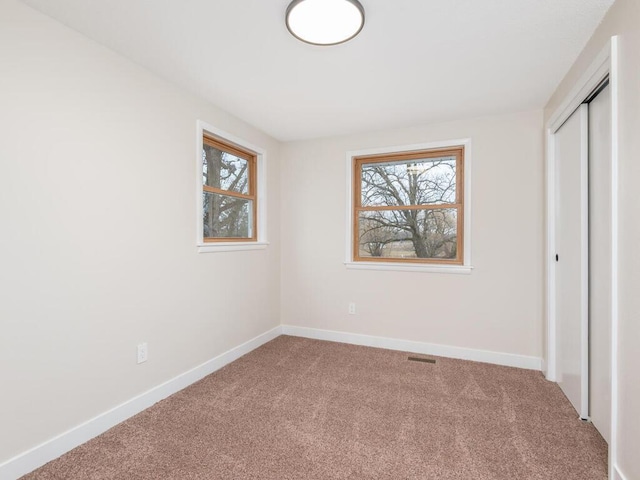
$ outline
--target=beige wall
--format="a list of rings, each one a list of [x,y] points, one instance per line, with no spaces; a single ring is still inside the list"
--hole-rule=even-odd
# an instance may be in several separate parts
[[[620,341],[618,353],[619,370],[618,435],[618,452],[615,461],[622,473],[629,479],[640,478],[640,459],[637,454],[640,440],[640,384],[639,379],[640,351],[637,347],[637,342],[640,337],[640,297],[637,292],[640,281],[640,221],[638,215],[640,211],[640,198],[637,193],[640,182],[640,74],[640,2],[636,0],[617,0],[545,108],[545,120],[549,118],[572,89],[576,82],[614,34],[619,36],[619,66],[620,70],[619,91],[620,112],[619,117],[620,138],[619,151],[619,176],[620,228],[619,253],[620,257],[619,272],[619,335]]]
[[[0,286],[0,463],[279,324],[279,143],[244,123],[161,80],[93,42],[13,0],[0,0]],[[196,254],[196,123],[198,118],[268,150],[269,249],[261,251]],[[146,339],[149,346],[149,362],[136,366],[136,344]]]
[[[286,144],[282,151],[282,324],[380,336],[538,357],[542,356],[543,187],[542,111],[525,113],[390,131]],[[456,139],[472,138],[471,194],[472,210],[471,247],[473,271],[470,275],[384,271],[347,270],[344,264],[346,235],[346,151]],[[348,315],[347,307],[350,300],[357,304],[357,315]]]

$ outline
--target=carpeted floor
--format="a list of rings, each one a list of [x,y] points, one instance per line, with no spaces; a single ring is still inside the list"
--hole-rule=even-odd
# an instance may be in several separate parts
[[[357,479],[572,480],[607,479],[607,445],[592,425],[581,422],[557,385],[547,382],[540,372],[441,358],[434,364],[410,361],[407,353],[281,336],[201,381],[163,401],[34,472],[22,479],[177,479]]]

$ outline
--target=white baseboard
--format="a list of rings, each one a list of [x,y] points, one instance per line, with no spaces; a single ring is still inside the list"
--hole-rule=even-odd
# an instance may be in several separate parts
[[[405,340],[293,326],[283,325],[274,328],[186,372],[137,396],[29,450],[0,464],[0,480],[14,480],[34,470],[82,444],[167,397],[183,389],[282,334],[301,337],[425,354],[489,363],[535,370],[542,370],[542,359],[534,357],[448,346]],[[618,477],[613,480],[627,480],[616,468]]]
[[[542,370],[542,358],[535,357],[473,349],[420,342],[359,334],[286,325],[282,325],[282,334],[313,339],[323,340],[402,351],[461,359],[540,371]]]
[[[621,471],[617,465],[615,465],[613,469],[613,479],[611,480],[627,480],[627,477],[624,476]]]
[[[280,335],[282,327],[278,326],[192,369],[129,400],[35,447],[23,453],[0,464],[0,480],[13,480],[34,470],[100,434],[167,397],[183,389]]]

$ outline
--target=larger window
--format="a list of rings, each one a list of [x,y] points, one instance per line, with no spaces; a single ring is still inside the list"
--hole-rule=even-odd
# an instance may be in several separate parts
[[[257,241],[257,174],[256,155],[249,151],[244,150],[205,133],[203,137],[202,155],[203,242]]]
[[[386,262],[464,265],[464,145],[444,148],[353,157],[353,262]]]

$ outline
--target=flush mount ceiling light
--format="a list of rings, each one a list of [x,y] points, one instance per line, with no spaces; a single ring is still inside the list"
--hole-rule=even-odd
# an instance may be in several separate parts
[[[291,34],[300,40],[309,44],[327,46],[343,43],[353,38],[362,30],[364,23],[364,9],[358,0],[293,0],[286,10],[286,25]]]

